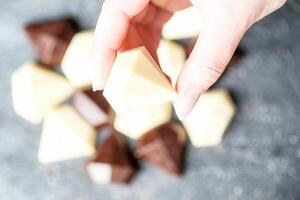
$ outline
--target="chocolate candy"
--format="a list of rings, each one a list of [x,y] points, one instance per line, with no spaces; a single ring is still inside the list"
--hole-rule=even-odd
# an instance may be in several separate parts
[[[62,59],[66,49],[73,36],[75,33],[76,29],[70,20],[64,19],[62,20],[48,21],[37,23],[30,24],[24,27],[24,29],[28,37],[31,41],[39,57],[40,62],[48,66],[52,67],[60,65]]]
[[[185,9],[175,12],[173,16],[165,23],[162,30],[162,34],[163,38],[171,40],[175,40],[188,38],[197,37],[201,31],[202,25],[204,20],[203,19],[203,15],[198,8],[192,6]]]
[[[162,39],[159,44],[159,46],[157,50],[158,58],[163,72],[170,78],[172,86],[175,88],[178,77],[181,71],[186,60],[185,48],[179,44],[175,42]]]
[[[213,146],[219,144],[222,140],[222,138],[233,117],[235,114],[236,108],[234,103],[229,93],[224,89],[213,89],[203,94],[202,94],[198,101],[191,112],[182,122],[189,136],[192,143],[195,147],[202,147]]]
[[[121,133],[133,139],[137,139],[145,133],[150,130],[162,124],[166,123],[170,121],[172,116],[172,102],[165,102],[165,103],[149,105],[145,107],[138,109],[126,112],[120,113],[116,113],[114,120],[113,127]]]
[[[72,95],[74,89],[69,83],[63,76],[48,69],[31,61],[27,62],[14,72],[11,79],[12,95],[14,109],[16,113],[32,123],[40,123],[45,115],[54,107],[64,101]]]
[[[138,158],[146,161],[172,174],[177,176],[181,175],[182,171],[182,164],[184,152],[186,139],[185,132],[182,126],[171,123],[167,123],[156,128],[150,131],[141,137],[138,141],[136,149],[135,154]]]
[[[167,102],[175,99],[176,93],[166,76],[160,69],[144,46],[120,53],[119,53],[115,61],[105,86],[104,91],[104,95],[110,104],[117,113],[125,112],[131,110],[137,109],[151,104]]]
[[[95,151],[95,146],[96,134],[94,128],[79,115],[72,106],[68,105],[64,105],[56,108],[46,115],[45,120],[43,126],[41,140],[40,144],[38,157],[40,162],[45,163],[55,162],[58,161],[85,156],[91,156]]]
[[[128,182],[135,172],[135,168],[133,163],[131,159],[130,153],[125,141],[117,132],[112,132],[106,139],[99,147],[96,153],[92,159],[87,163],[86,168],[89,176],[94,183],[99,184],[119,183],[123,183]]]
[[[90,66],[92,66],[92,58],[94,39],[94,30],[86,30],[76,33],[72,39],[66,51],[61,64],[61,68],[66,77],[70,82],[73,85],[77,88],[89,88],[91,85],[91,73]]]
[[[102,94],[102,92],[96,91],[98,92],[94,92],[91,90],[86,90],[84,91],[75,93],[71,99],[71,102],[79,113],[89,122],[97,129],[110,124],[112,120],[113,112],[110,107],[108,103]]]

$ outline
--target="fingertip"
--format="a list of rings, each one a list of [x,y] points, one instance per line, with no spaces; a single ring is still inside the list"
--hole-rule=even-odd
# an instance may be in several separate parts
[[[184,120],[192,110],[194,106],[198,100],[199,96],[200,96],[199,94],[188,91],[181,94],[180,93],[174,103],[174,108],[178,118],[180,119],[178,120]]]

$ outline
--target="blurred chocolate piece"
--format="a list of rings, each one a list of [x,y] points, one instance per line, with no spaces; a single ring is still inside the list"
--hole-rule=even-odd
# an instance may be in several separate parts
[[[73,93],[74,89],[66,79],[61,75],[51,70],[47,69],[43,66],[36,63],[32,61],[28,61],[16,70],[13,73],[11,79],[12,99],[15,112],[20,116],[29,121],[33,123],[40,123],[43,119],[46,114],[54,108],[70,97]]]
[[[203,23],[203,13],[201,13],[199,9],[193,6],[189,6],[189,7],[173,13],[172,17],[165,23],[162,29],[162,36],[164,39],[175,40],[197,37],[200,34]]]
[[[60,161],[87,156],[91,156],[95,153],[95,148],[96,132],[92,126],[81,117],[71,105],[65,104],[52,109],[46,116],[43,125],[41,139],[39,147],[38,158],[40,162],[45,163],[50,163]]]
[[[216,89],[212,89],[202,94],[192,110],[187,117],[183,119],[182,123],[190,139],[192,144],[196,147],[207,147],[216,145],[220,143],[236,112],[236,105],[232,99],[230,93],[225,89],[220,88]]]
[[[181,45],[175,42],[167,40],[162,39],[159,44],[157,51],[157,53],[161,69],[170,79],[172,85],[175,89],[177,79],[181,71],[186,60],[186,57],[185,48]]]
[[[172,116],[172,102],[166,102],[164,103],[148,105],[144,107],[126,112],[118,113],[115,114],[113,124],[114,128],[121,133],[133,139],[137,139],[141,137],[145,133],[150,130],[162,124],[164,124],[170,121]]]
[[[94,39],[94,30],[85,30],[75,34],[72,39],[64,55],[61,63],[61,67],[62,71],[70,83],[77,88],[84,89],[91,87],[91,77],[90,70],[87,70],[88,67],[92,65],[92,59]]]
[[[160,168],[165,170],[171,174],[178,176],[182,174],[182,164],[184,153],[186,138],[185,132],[182,126],[173,123],[169,123],[160,126],[150,131],[144,135],[139,139],[135,153],[136,157],[140,159],[144,160]]]
[[[98,92],[94,92],[91,90],[85,90],[87,91],[79,92],[75,93],[71,99],[71,103],[82,116],[96,128],[98,129],[105,126],[110,124],[112,121],[113,112],[108,103],[101,92],[97,91]]]
[[[128,182],[133,175],[134,175],[135,169],[134,165],[131,159],[129,149],[123,138],[118,133],[114,132],[107,137],[105,141],[101,144],[93,158],[89,161],[86,167],[89,176],[94,183],[99,184],[119,183],[123,183]]]
[[[74,25],[71,20],[65,19],[60,20],[50,21],[30,24],[23,28],[24,29],[28,37],[31,41],[39,57],[40,62],[50,67],[54,67],[55,66],[60,65],[61,61],[66,50],[72,38],[76,31],[76,27]]]

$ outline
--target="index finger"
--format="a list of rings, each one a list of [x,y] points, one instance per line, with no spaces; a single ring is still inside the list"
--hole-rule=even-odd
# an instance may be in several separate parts
[[[93,64],[92,69],[92,83],[94,91],[103,89],[107,78],[109,74],[114,61],[116,57],[117,52],[120,48],[127,34],[129,28],[129,24],[132,17],[136,15],[146,7],[150,0],[106,0],[103,4],[101,13],[99,17],[95,31],[94,42]]]

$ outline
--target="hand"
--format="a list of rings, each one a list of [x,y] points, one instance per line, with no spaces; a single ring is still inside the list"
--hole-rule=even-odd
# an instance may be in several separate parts
[[[178,79],[177,84],[178,97],[174,104],[178,117],[182,119],[190,112],[197,101],[201,93],[205,92],[220,76],[223,72],[245,32],[257,21],[279,8],[287,1],[285,0],[190,0],[106,0],[103,5],[102,9],[95,32],[95,50],[93,72],[93,90],[102,90],[118,51],[120,51],[144,45],[150,52],[153,57],[157,60],[156,50],[160,39],[161,29],[164,23],[171,17],[174,12],[188,7],[192,5],[198,8],[204,16],[204,20],[201,33],[198,38],[196,44],[181,73]]]

